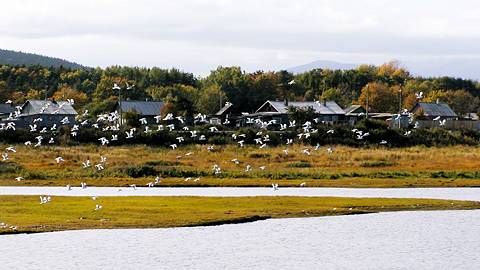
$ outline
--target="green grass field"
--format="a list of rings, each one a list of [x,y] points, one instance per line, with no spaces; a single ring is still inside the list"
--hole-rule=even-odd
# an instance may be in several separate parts
[[[51,202],[40,205],[38,196],[0,196],[0,223],[6,224],[0,227],[0,234],[13,233],[24,233],[87,229],[132,228],[154,228],[213,225],[244,222],[272,218],[308,217],[355,214],[394,211],[439,210],[480,209],[480,202],[420,199],[387,199],[365,198],[309,197],[244,197],[240,198],[232,197],[101,197],[94,200],[89,197],[53,197]],[[101,210],[95,211],[96,204],[104,206]]]

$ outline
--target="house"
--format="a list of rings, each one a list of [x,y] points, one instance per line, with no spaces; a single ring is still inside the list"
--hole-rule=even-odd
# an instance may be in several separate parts
[[[0,121],[5,120],[10,116],[10,114],[14,112],[15,110],[15,106],[12,104],[0,104]]]
[[[366,117],[366,110],[360,105],[354,104],[344,109],[345,115],[345,119],[349,124],[353,125],[361,119],[365,117]]]
[[[333,101],[325,101],[321,102],[317,101],[293,102],[272,101],[268,100],[257,109],[255,113],[247,116],[249,118],[257,118],[266,121],[274,120],[278,124],[283,124],[288,123],[288,111],[290,107],[304,109],[311,108],[315,111],[316,117],[319,122],[328,123],[336,123],[344,121],[345,113],[339,105]]]
[[[410,111],[412,114],[416,115],[418,119],[427,120],[432,120],[439,117],[442,119],[455,119],[459,116],[452,110],[448,104],[439,102],[435,103],[418,102],[414,106]]]
[[[62,120],[67,124],[72,125],[75,121],[77,113],[73,107],[70,103],[65,101],[45,100],[28,100],[22,105],[20,114],[18,117],[19,123],[17,126],[26,128],[28,125],[33,124],[35,119],[41,119],[41,121],[36,121],[35,124],[39,127],[50,127],[54,125],[62,125]],[[65,119],[68,119],[68,124],[67,122]]]
[[[210,121],[209,119],[210,124],[216,124],[218,125],[226,122],[226,118],[230,120],[236,117],[232,114],[232,110],[233,104],[229,102],[227,102],[224,107],[223,106],[220,110],[210,117]],[[232,123],[234,123],[234,121],[229,121]]]
[[[125,101],[117,102],[113,110],[123,114],[127,112],[134,112],[138,114],[140,118],[146,118],[149,125],[156,123],[155,115],[156,116],[160,115],[161,111],[165,104],[161,101],[137,101],[127,100]],[[121,123],[124,123],[123,119]]]

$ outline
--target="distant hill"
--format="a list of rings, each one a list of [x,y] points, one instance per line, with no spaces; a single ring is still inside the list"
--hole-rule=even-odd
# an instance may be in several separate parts
[[[321,68],[321,69],[342,70],[347,70],[356,68],[359,64],[354,64],[342,63],[333,61],[323,60],[319,60],[304,65],[296,66],[297,67],[288,68],[287,71],[294,73],[301,73],[312,70],[313,69],[317,69]]]
[[[478,71],[480,67],[480,60],[475,58],[455,59],[437,57],[435,58],[424,59],[404,61],[400,60],[401,66],[406,67],[413,75],[425,77],[433,77],[448,76],[476,80],[480,80],[480,72]],[[360,64],[341,63],[333,61],[320,60],[318,61],[295,67],[289,68],[286,70],[296,74],[320,68],[322,69],[343,70],[353,69],[357,68]]]
[[[81,69],[86,67],[79,64],[65,60],[57,58],[39,55],[38,54],[26,53],[0,49],[0,64],[5,64],[17,66],[20,65],[27,65],[25,66],[34,65],[38,65],[48,67],[58,67],[63,66],[64,68],[75,69]]]

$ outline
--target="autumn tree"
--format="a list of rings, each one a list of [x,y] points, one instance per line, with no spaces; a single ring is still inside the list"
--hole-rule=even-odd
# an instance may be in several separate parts
[[[53,98],[56,100],[63,100],[72,99],[75,101],[75,105],[81,106],[85,104],[87,102],[88,98],[86,94],[66,85],[63,85],[54,93]]]
[[[368,106],[369,112],[398,112],[398,107],[399,97],[398,88],[394,87],[390,87],[388,84],[384,83],[373,82],[368,84],[361,90],[361,94],[358,103],[367,108],[367,95],[368,97]]]

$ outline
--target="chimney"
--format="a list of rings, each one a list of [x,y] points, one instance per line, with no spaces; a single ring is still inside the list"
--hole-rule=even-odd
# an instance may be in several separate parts
[[[285,99],[284,101],[284,105],[288,107],[288,99]]]

